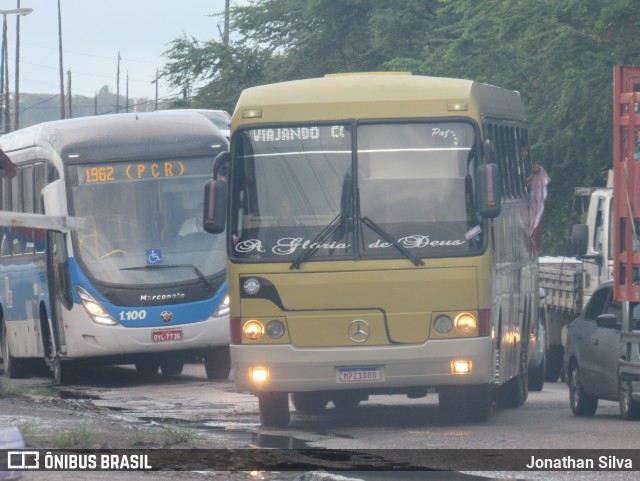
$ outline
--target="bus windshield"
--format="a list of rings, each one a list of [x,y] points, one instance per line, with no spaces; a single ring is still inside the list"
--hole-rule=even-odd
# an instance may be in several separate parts
[[[472,123],[458,121],[425,122],[373,123],[291,126],[242,130],[236,136],[231,217],[232,255],[233,260],[294,261],[299,258],[318,260],[401,258],[410,255],[418,257],[444,257],[476,254],[482,247],[482,237],[475,221],[470,180],[473,172],[476,136]]]
[[[85,228],[74,233],[76,256],[96,282],[130,285],[159,285],[184,282],[202,282],[214,275],[221,275],[225,269],[225,248],[224,235],[211,236],[203,232],[201,221],[202,215],[201,193],[204,184],[211,176],[213,159],[209,157],[169,160],[143,161],[74,165],[68,167],[68,176],[71,189],[70,209],[73,215],[86,218]]]

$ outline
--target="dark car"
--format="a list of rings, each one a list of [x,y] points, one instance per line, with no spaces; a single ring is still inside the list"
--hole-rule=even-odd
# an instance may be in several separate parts
[[[626,343],[622,343],[622,333],[626,331],[640,331],[640,304],[636,303],[616,301],[613,297],[613,282],[609,281],[603,284],[596,289],[582,313],[569,326],[563,366],[569,389],[571,410],[575,416],[591,416],[595,414],[599,399],[619,401],[621,416],[626,419],[640,418],[640,382],[625,377],[620,374],[620,361],[627,360],[636,362],[640,360],[637,343],[632,345],[629,352]]]

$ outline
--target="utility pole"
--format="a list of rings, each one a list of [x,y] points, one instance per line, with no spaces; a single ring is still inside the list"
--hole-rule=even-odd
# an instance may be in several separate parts
[[[67,72],[67,86],[68,108],[68,118],[73,118],[72,109],[72,102],[71,81],[71,72],[69,69]]]
[[[16,15],[16,42],[15,65],[15,84],[14,88],[15,94],[14,130],[19,130],[19,69],[20,47],[20,15]],[[17,9],[20,10],[20,0],[17,0]]]
[[[59,38],[59,65],[60,87],[60,97],[61,115],[61,119],[65,119],[65,112],[64,89],[64,77],[63,60],[62,37],[61,9],[60,4],[60,0],[58,0],[58,16]]]
[[[7,35],[7,23],[6,14],[3,17],[3,61],[4,69],[3,76],[4,80],[3,87],[3,97],[4,101],[3,108],[3,132],[6,133],[10,132],[10,109],[9,86],[8,56]]]
[[[129,113],[129,79],[128,72],[127,70],[126,78],[126,82],[125,99],[126,103],[125,112]]]
[[[20,0],[18,0],[18,9],[0,10],[0,13],[3,17],[2,43],[0,69],[0,127],[4,133],[10,132],[10,111],[8,59],[7,30],[7,15],[14,14],[18,16],[22,16],[30,14],[34,9],[28,8],[19,8]],[[19,77],[18,71],[19,59],[19,21],[17,24],[18,28],[16,54],[16,99],[19,95],[18,85]],[[17,127],[17,118],[18,106],[16,103],[16,129]]]
[[[121,59],[120,52],[118,52],[117,63],[117,76],[116,97],[116,113],[119,113],[120,105],[120,61]]]
[[[0,129],[3,133],[7,133],[4,127],[4,119],[6,114],[5,105],[5,75],[6,51],[6,31],[7,27],[6,20],[6,16],[4,14],[3,19],[2,44],[0,64],[0,96],[1,100],[0,105]]]
[[[158,109],[158,70],[156,70],[155,87],[155,109],[153,110],[157,111]]]

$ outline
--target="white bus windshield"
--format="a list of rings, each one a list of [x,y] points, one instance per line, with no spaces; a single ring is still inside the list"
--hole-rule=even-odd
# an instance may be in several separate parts
[[[72,165],[68,169],[73,215],[86,218],[86,228],[74,234],[77,257],[93,278],[99,282],[129,285],[159,285],[184,282],[203,282],[203,278],[222,274],[225,269],[225,248],[224,235],[210,236],[202,231],[202,187],[211,176],[213,159],[209,158],[184,159]]]
[[[407,257],[390,239],[419,257],[434,257],[472,255],[481,248],[480,236],[467,234],[475,227],[472,202],[473,192],[467,192],[471,183],[464,180],[473,172],[475,133],[470,122],[358,123],[356,136],[352,135],[353,124],[322,125],[250,129],[240,132],[235,141],[236,152],[233,177],[235,197],[231,199],[232,257],[238,260],[290,261],[312,248],[314,260],[355,258],[370,259]],[[328,234],[321,232],[331,224]]]

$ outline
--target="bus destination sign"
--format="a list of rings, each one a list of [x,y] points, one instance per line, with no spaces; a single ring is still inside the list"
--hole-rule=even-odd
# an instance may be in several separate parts
[[[180,161],[161,161],[157,162],[112,163],[108,164],[83,166],[79,167],[79,184],[91,184],[132,181],[163,178],[178,177],[185,175],[186,168],[184,163]]]

